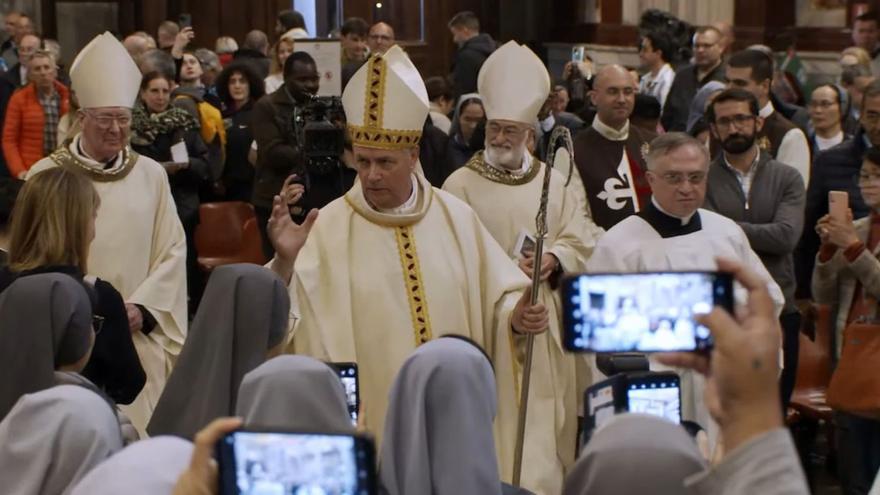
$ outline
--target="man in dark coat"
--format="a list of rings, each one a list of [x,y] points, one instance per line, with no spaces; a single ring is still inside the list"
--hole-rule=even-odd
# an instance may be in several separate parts
[[[452,78],[457,96],[477,92],[477,79],[480,69],[487,58],[496,49],[496,42],[489,34],[481,33],[479,20],[473,12],[465,11],[457,14],[450,20],[448,26],[453,36],[453,40],[459,47],[453,62]]]

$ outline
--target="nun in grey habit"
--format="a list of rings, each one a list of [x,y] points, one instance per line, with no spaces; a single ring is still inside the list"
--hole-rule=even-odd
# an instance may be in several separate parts
[[[239,386],[244,376],[265,361],[285,339],[289,314],[289,298],[286,286],[271,270],[251,263],[220,266],[212,274],[178,360],[152,415],[146,431],[152,436],[173,435],[190,439],[211,421],[234,413]]]
[[[193,443],[180,438],[169,436],[161,436],[137,442],[115,454],[92,470],[73,489],[70,495],[171,495],[179,477],[189,466],[193,450]]]
[[[477,345],[464,339],[447,336],[423,344],[404,363],[392,385],[379,466],[380,493],[391,495],[407,495],[411,494],[442,495],[525,493],[502,485],[497,464],[493,432],[493,422],[497,409],[494,372],[488,357]]]
[[[567,476],[562,495],[626,495],[648,493],[671,495],[692,493],[685,487],[685,479],[706,469],[706,463],[693,439],[681,426],[658,417],[642,414],[622,414],[612,418],[594,434]]]
[[[23,396],[0,424],[0,477],[3,493],[7,495],[65,495],[71,492],[73,486],[97,465],[122,448],[122,439],[115,414],[104,398],[81,386],[61,385]]]
[[[48,273],[19,278],[0,294],[0,377],[0,420],[5,416],[22,395],[53,387],[56,383],[56,370],[78,372],[83,369],[90,354],[94,340],[91,303],[85,288],[68,274]]]
[[[245,425],[290,430],[310,430],[336,432],[355,432],[348,412],[343,386],[336,372],[323,362],[310,357],[295,355],[283,355],[271,359],[245,375],[239,390],[235,414],[244,419]]]

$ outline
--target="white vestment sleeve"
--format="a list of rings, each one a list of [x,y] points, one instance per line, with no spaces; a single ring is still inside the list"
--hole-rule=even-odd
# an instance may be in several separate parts
[[[788,131],[783,138],[777,153],[776,160],[793,167],[800,173],[804,181],[805,188],[809,185],[811,160],[809,146],[806,138],[803,132],[799,128],[795,128]]]

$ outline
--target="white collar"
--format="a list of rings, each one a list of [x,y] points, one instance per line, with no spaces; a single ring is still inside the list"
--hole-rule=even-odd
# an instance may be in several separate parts
[[[550,112],[547,118],[539,122],[541,130],[546,133],[551,132],[554,127],[556,123],[554,114]]]
[[[690,214],[685,217],[681,217],[670,213],[663,209],[657,201],[655,197],[652,194],[651,200],[654,206],[662,213],[670,217],[678,219],[681,221],[681,225],[683,226],[688,224],[696,212],[696,210]]]
[[[414,174],[411,174],[412,190],[410,197],[401,205],[393,208],[387,209],[373,208],[383,214],[396,215],[406,215],[414,212],[417,204],[419,184]]]
[[[759,112],[759,116],[766,119],[768,117],[772,114],[773,114],[775,110],[772,104],[772,102],[768,101],[768,102],[765,106],[761,108]]]
[[[530,164],[530,158],[528,150],[526,149],[523,155],[522,165],[519,170],[512,170],[492,162],[484,149],[483,156],[484,162],[493,168],[514,177],[522,177],[528,172]]]
[[[668,72],[672,72],[671,64],[665,63],[661,67],[658,71],[655,77],[651,71],[649,71],[642,77],[650,81],[654,81],[659,79],[664,76]]]
[[[844,138],[844,134],[842,130],[830,138],[823,138],[817,134],[815,135],[815,139],[818,149],[823,150],[832,147],[842,142]]]
[[[594,118],[592,125],[592,127],[604,137],[609,140],[614,141],[627,141],[630,125],[629,121],[628,119],[622,128],[623,129],[617,130],[603,123],[597,114]]]
[[[115,169],[123,165],[123,152],[119,152],[113,160],[105,163],[96,160],[87,154],[84,148],[80,144],[82,134],[77,134],[70,142],[68,149],[73,155],[77,157],[85,164],[97,170],[101,170],[102,171]],[[111,167],[106,167],[106,163],[111,163]]]

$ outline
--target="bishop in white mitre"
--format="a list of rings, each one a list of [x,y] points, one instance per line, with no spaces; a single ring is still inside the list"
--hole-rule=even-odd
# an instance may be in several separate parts
[[[71,84],[82,109],[78,116],[82,123],[82,131],[52,154],[36,163],[29,171],[29,177],[51,167],[63,167],[85,174],[92,179],[101,201],[96,220],[96,236],[91,245],[88,262],[89,273],[111,283],[124,298],[135,345],[147,378],[145,387],[131,405],[121,407],[142,435],[184,340],[187,330],[187,290],[185,272],[186,246],[184,234],[170,191],[167,173],[156,161],[133,152],[128,145],[132,109],[140,89],[141,73],[121,43],[108,32],[96,37],[78,54],[70,69]]]
[[[496,372],[498,413],[494,432],[502,480],[511,478],[518,401],[515,365],[516,342],[524,333],[540,333],[547,329],[547,310],[541,305],[530,306],[527,278],[508,257],[469,206],[451,194],[433,188],[420,172],[418,142],[430,107],[421,76],[401,48],[395,45],[383,55],[375,55],[354,74],[342,96],[359,179],[345,196],[308,215],[301,227],[294,224],[277,196],[268,230],[277,254],[270,265],[290,286],[293,331],[289,351],[331,362],[356,362],[359,367],[361,397],[365,407],[366,426],[381,442],[390,387],[401,365],[420,344],[446,334],[465,335],[484,348],[491,358]]]
[[[480,69],[478,85],[487,116],[485,147],[448,178],[442,188],[469,204],[509,257],[531,278],[534,262],[535,217],[539,207],[546,165],[528,152],[526,144],[531,139],[538,114],[551,89],[549,75],[541,60],[528,48],[511,40],[491,54]],[[581,213],[582,204],[571,187],[566,187],[566,176],[555,170],[550,170],[551,175],[547,209],[548,236],[545,241],[541,265],[540,301],[549,309],[550,331],[535,338],[524,450],[522,486],[540,495],[554,495],[561,492],[565,470],[573,464],[577,433],[578,410],[584,390],[589,384],[589,371],[584,356],[565,352],[562,346],[561,324],[561,302],[554,288],[563,272],[581,272],[602,230]]]

